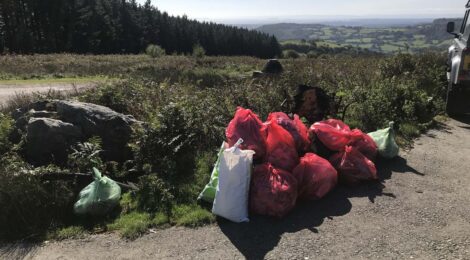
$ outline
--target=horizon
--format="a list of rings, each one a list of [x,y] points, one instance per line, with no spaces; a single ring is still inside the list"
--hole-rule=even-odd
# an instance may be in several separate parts
[[[300,0],[295,1],[294,5],[290,2],[278,0],[261,0],[255,1],[241,0],[237,1],[231,0],[221,0],[217,1],[209,0],[194,0],[189,2],[181,0],[152,0],[152,5],[156,6],[159,10],[166,12],[171,15],[178,16],[186,15],[191,19],[228,23],[248,21],[246,23],[273,21],[283,22],[286,21],[297,21],[302,22],[327,20],[331,21],[346,20],[376,19],[380,20],[395,19],[423,19],[454,18],[463,17],[465,10],[465,2],[458,0],[450,0],[446,2],[437,0],[433,0],[429,1],[419,0],[411,2],[406,0],[386,1],[357,0],[353,4],[345,0],[337,0],[334,6],[329,4],[316,1]],[[142,5],[146,0],[138,0]],[[308,12],[303,10],[316,10]]]

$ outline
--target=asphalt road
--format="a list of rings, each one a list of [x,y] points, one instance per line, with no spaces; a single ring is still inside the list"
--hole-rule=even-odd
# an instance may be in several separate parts
[[[25,244],[5,245],[0,248],[0,257],[7,259],[23,258],[28,259],[241,259],[373,259],[470,259],[470,118],[452,120],[416,140],[413,150],[402,152],[400,157],[391,161],[378,163],[382,183],[370,183],[357,187],[339,187],[321,201],[299,205],[296,210],[283,220],[255,217],[248,224],[235,224],[221,220],[216,224],[197,229],[176,227],[148,234],[134,241],[121,240],[117,234],[94,235],[84,239],[38,244]]]

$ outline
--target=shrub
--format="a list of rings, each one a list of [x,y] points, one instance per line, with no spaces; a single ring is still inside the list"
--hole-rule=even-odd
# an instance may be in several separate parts
[[[60,173],[60,170],[55,167],[49,167],[33,169],[22,161],[19,157],[13,154],[9,154],[1,158],[0,165],[0,207],[3,211],[0,215],[0,239],[17,239],[34,236],[35,237],[40,237],[45,235],[48,229],[63,225],[65,220],[70,219],[72,212],[72,208],[75,198],[73,190],[73,183],[66,181],[48,181],[40,179],[42,174],[49,173]]]
[[[169,215],[171,214],[171,208],[174,202],[173,203],[174,196],[171,194],[170,189],[167,184],[163,181],[155,174],[150,174],[141,177],[139,183],[139,189],[136,195],[137,197],[137,204],[139,208],[145,211],[150,212],[156,212],[161,211]]]
[[[299,53],[294,50],[284,50],[282,54],[283,58],[288,59],[296,59],[300,57]]]
[[[10,150],[12,145],[10,141],[9,142],[9,137],[13,128],[13,122],[14,122],[9,116],[5,115],[2,113],[0,113],[0,155],[2,155]]]
[[[166,53],[164,49],[158,45],[155,45],[151,44],[147,46],[146,50],[146,54],[153,58],[158,58],[164,56]]]
[[[201,58],[205,57],[206,53],[205,49],[199,44],[197,44],[193,46],[193,48],[192,55],[197,58]]]

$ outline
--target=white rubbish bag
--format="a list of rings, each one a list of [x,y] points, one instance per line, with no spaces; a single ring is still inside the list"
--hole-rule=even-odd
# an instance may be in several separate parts
[[[238,146],[244,141],[241,138],[233,147],[225,150],[220,158],[219,171],[219,180],[213,205],[212,212],[216,215],[237,223],[248,222],[248,204],[249,192],[253,161],[253,156],[256,152],[249,150],[240,150]]]

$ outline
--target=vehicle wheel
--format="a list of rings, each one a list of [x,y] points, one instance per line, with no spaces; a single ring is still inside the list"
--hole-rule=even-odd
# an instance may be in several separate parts
[[[455,116],[464,114],[470,112],[469,105],[470,96],[469,95],[469,91],[466,91],[467,88],[462,87],[464,86],[457,85],[453,85],[451,82],[448,87],[446,105],[446,111],[449,116]]]

